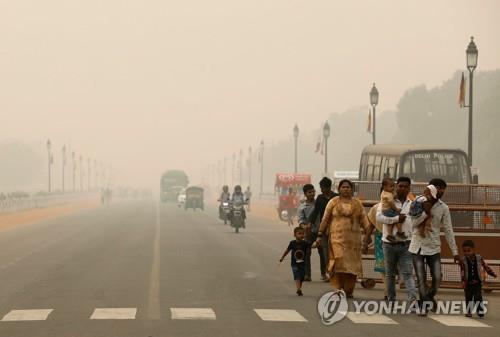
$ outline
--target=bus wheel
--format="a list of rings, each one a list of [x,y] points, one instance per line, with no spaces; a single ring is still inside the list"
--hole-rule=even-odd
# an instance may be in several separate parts
[[[376,283],[374,279],[368,278],[361,281],[361,283],[362,287],[366,289],[370,289],[374,288]]]

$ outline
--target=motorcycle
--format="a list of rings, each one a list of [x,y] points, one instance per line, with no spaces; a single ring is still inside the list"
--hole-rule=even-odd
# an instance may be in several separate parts
[[[229,221],[231,212],[231,207],[229,203],[230,202],[223,202],[221,206],[220,207],[220,219],[223,220],[225,225],[227,224],[227,221]]]
[[[236,203],[238,204],[233,204],[231,207],[231,227],[235,228],[235,233],[239,233],[239,229],[242,227],[245,228],[245,220],[243,215],[244,213],[244,204],[240,203]]]

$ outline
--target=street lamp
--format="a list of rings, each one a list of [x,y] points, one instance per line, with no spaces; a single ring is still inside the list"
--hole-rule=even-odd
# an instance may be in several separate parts
[[[248,185],[251,189],[251,181],[252,173],[251,171],[252,167],[252,149],[251,145],[248,149],[248,181]]]
[[[243,185],[243,149],[240,149],[239,158],[240,171],[239,176],[239,181],[240,185]]]
[[[88,191],[91,191],[91,160],[89,157],[87,161],[88,167]]]
[[[264,142],[262,139],[260,145],[259,159],[261,166],[260,188],[260,197],[262,197],[263,193],[263,185],[264,167]]]
[[[72,169],[73,187],[73,194],[76,190],[76,160],[75,162],[76,156],[76,154],[73,150],[72,155]]]
[[[325,175],[328,175],[328,139],[330,136],[331,132],[330,127],[328,121],[326,121],[324,125],[323,131],[323,135],[325,144]]]
[[[469,89],[469,102],[468,106],[469,110],[468,141],[468,163],[471,167],[473,163],[473,148],[472,144],[473,128],[473,72],[477,66],[478,54],[478,50],[474,42],[474,38],[471,36],[471,40],[466,50],[466,57],[467,67],[469,71],[469,78],[470,82]]]
[[[378,104],[379,98],[379,93],[374,83],[369,95],[370,97],[370,104],[372,105],[373,113],[373,117],[372,141],[375,146],[376,142],[376,105]]]
[[[83,157],[81,154],[79,157],[79,161],[80,179],[80,192],[83,192],[83,168],[84,170],[83,163]]]
[[[50,194],[51,190],[51,171],[52,157],[51,150],[52,144],[50,140],[51,139],[48,139],[46,144],[48,153],[48,191]]]
[[[65,175],[66,157],[66,147],[67,146],[63,145],[62,150],[62,191],[64,194],[65,190]]]
[[[299,129],[297,125],[298,124],[296,124],[293,129],[294,145],[294,156],[295,154],[294,163],[294,172],[297,173],[298,171],[298,151],[297,147],[299,134]]]

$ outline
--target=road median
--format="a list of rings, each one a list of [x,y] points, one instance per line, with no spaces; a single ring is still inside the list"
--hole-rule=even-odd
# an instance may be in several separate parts
[[[55,205],[42,208],[38,208],[6,213],[0,213],[0,230],[1,230],[21,225],[31,224],[50,219],[74,213],[82,210],[95,208],[100,204],[96,198],[83,199],[85,200],[74,201],[62,204]]]

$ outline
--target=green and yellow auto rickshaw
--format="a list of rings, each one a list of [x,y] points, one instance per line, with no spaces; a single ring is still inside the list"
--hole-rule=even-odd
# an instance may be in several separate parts
[[[195,186],[191,186],[186,189],[185,194],[186,192],[186,197],[184,206],[185,210],[189,209],[190,208],[194,210],[198,208],[202,210],[204,210],[204,192],[203,188]]]

